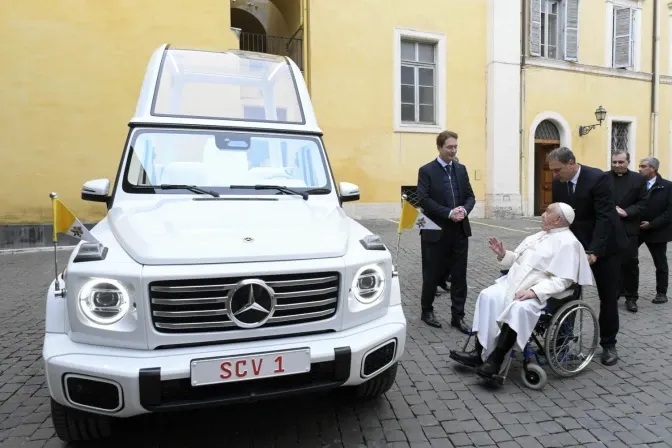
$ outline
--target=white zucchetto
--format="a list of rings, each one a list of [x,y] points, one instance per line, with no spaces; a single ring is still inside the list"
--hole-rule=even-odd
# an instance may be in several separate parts
[[[559,202],[561,203],[558,203],[563,215],[570,225],[572,224],[575,218],[575,214],[573,209],[572,208],[572,207],[565,203]]]

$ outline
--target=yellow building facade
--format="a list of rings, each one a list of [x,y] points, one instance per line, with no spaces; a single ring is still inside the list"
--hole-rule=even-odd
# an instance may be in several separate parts
[[[620,146],[624,140],[635,160],[653,154],[661,160],[661,174],[669,175],[672,118],[672,6],[656,0],[202,0],[195,5],[182,0],[170,2],[107,0],[104,7],[94,2],[67,0],[56,4],[28,0],[4,3],[0,14],[0,158],[5,176],[0,178],[0,226],[49,224],[51,219],[49,192],[55,191],[82,221],[95,222],[104,216],[105,206],[79,200],[81,184],[92,178],[114,178],[149,56],[161,44],[217,50],[240,49],[288,55],[302,68],[337,180],[358,183],[362,200],[346,210],[356,217],[394,218],[399,214],[400,186],[417,183],[417,168],[436,157],[435,137],[444,128],[459,133],[459,160],[467,166],[478,202],[472,216],[504,217],[535,214],[543,202],[544,173],[540,155],[553,141],[571,147],[581,162],[606,169],[609,151],[614,138]],[[594,110],[602,104],[608,118],[587,135],[579,136],[579,126],[595,122]],[[613,36],[615,11],[629,7],[629,28],[617,28],[621,34]],[[622,29],[627,31],[628,56],[618,53],[620,68],[614,67],[612,45],[623,47]],[[654,30],[658,30],[657,51],[654,51]],[[654,26],[654,5],[658,6],[657,26]],[[652,114],[652,93],[658,110]]]
[[[418,167],[436,156],[435,136],[446,127],[460,132],[461,160],[469,165],[477,195],[482,200],[485,194],[485,132],[486,0],[424,0],[422,9],[408,2],[384,0],[356,1],[297,0],[203,1],[196,5],[180,0],[174,2],[110,0],[101,5],[73,0],[54,4],[28,0],[22,3],[5,3],[0,19],[0,37],[14,44],[0,47],[4,67],[0,92],[2,123],[10,131],[2,134],[2,163],[5,175],[0,181],[0,189],[13,193],[0,196],[0,224],[29,224],[50,223],[51,215],[48,193],[55,190],[83,221],[95,221],[104,216],[105,207],[79,200],[81,184],[90,178],[114,178],[145,67],[153,50],[164,42],[179,47],[198,47],[219,50],[236,48],[291,56],[302,69],[307,80],[336,178],[359,184],[363,199],[350,211],[357,215],[398,214],[400,185],[416,183]],[[447,26],[446,17],[479,17],[469,28]]]
[[[660,173],[664,178],[672,175],[672,17],[672,2],[661,0],[528,0],[525,15],[523,62],[520,78],[524,93],[521,99],[521,118],[523,137],[520,154],[520,173],[523,208],[527,215],[538,214],[550,200],[550,173],[544,165],[545,153],[560,144],[572,148],[579,162],[606,170],[610,168],[610,152],[615,149],[626,149],[630,155],[630,169],[637,170],[638,162],[645,157],[654,156],[660,160]],[[599,124],[594,113],[600,106],[606,110],[606,119]],[[595,125],[588,133],[580,132],[581,127]]]

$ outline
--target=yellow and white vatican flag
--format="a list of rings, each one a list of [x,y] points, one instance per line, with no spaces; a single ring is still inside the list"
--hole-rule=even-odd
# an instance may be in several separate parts
[[[53,192],[50,196],[52,200],[53,214],[53,242],[58,243],[58,234],[61,233],[66,234],[77,239],[95,243],[100,243],[90,232],[60,200]]]
[[[421,210],[418,209],[405,199],[402,199],[402,209],[398,227],[398,232],[400,235],[403,229],[417,229],[440,230],[440,227],[424,215]]]

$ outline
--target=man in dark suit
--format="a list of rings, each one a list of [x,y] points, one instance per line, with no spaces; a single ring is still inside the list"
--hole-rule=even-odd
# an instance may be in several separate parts
[[[652,303],[659,304],[669,301],[666,295],[668,287],[668,278],[667,243],[672,240],[672,182],[662,178],[658,172],[659,162],[656,158],[651,157],[643,159],[640,163],[639,171],[647,180],[645,185],[646,197],[646,207],[641,217],[639,246],[644,242],[651,253],[656,271],[656,295]]]
[[[626,309],[631,312],[637,312],[639,265],[638,255],[640,227],[640,215],[644,208],[646,200],[645,178],[640,174],[627,168],[630,162],[630,154],[623,150],[613,151],[611,157],[611,169],[610,174],[614,187],[614,197],[616,205],[616,210],[620,218],[628,238],[627,248],[622,254],[620,295],[624,295]]]
[[[573,206],[575,213],[575,219],[570,228],[585,249],[594,275],[600,301],[599,323],[600,327],[600,343],[603,349],[601,361],[605,365],[614,365],[617,361],[616,338],[619,328],[618,300],[620,289],[617,279],[620,274],[621,262],[621,252],[627,248],[627,236],[617,213],[613,192],[613,184],[608,174],[597,168],[577,164],[575,156],[569,148],[561,147],[550,152],[547,159],[554,178],[552,185],[552,202],[563,202]]]
[[[446,263],[445,270],[445,275],[441,277],[445,279],[439,282],[438,287],[442,289],[447,292],[450,292],[450,288],[447,284],[451,282],[451,278],[449,270],[449,267]],[[459,163],[459,159],[456,155],[454,158],[454,162],[455,162]],[[436,296],[439,296],[441,293],[437,288]]]
[[[467,292],[466,274],[468,255],[468,238],[472,235],[468,217],[475,204],[475,198],[466,167],[457,162],[455,157],[458,149],[458,135],[450,131],[444,131],[437,136],[436,143],[439,154],[437,158],[419,169],[417,188],[420,206],[427,217],[441,228],[441,230],[421,230],[422,251],[425,258],[421,300],[422,314],[421,319],[430,326],[440,328],[441,326],[434,314],[433,307],[437,286],[444,281],[447,273],[451,274],[451,326],[457,328],[463,333],[468,334],[470,327],[464,323],[464,308]]]

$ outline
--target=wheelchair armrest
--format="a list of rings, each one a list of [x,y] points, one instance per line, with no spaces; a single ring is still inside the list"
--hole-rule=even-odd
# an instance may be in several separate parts
[[[548,299],[546,308],[550,313],[554,312],[561,306],[571,301],[579,299],[581,296],[582,290],[580,285],[573,283],[570,287],[565,290],[565,293],[570,292],[572,293],[561,298],[556,297],[552,297]]]

